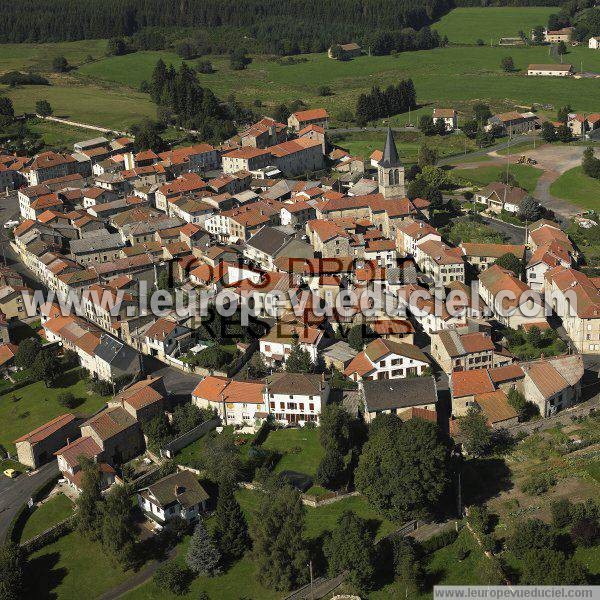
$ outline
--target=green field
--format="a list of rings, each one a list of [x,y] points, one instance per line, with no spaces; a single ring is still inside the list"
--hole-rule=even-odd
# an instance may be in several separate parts
[[[33,510],[25,523],[20,538],[21,542],[28,540],[38,535],[57,523],[62,521],[73,514],[73,504],[69,498],[62,493],[54,496]]]
[[[29,556],[27,583],[29,587],[27,598],[56,598],[60,600],[78,600],[82,598],[96,598],[106,591],[118,585],[131,575],[114,566],[104,552],[101,545],[84,539],[77,533],[73,532],[61,538]]]
[[[262,445],[263,448],[276,451],[282,455],[275,468],[275,473],[287,470],[299,472],[314,476],[324,452],[319,442],[319,429],[291,428],[289,429],[281,429],[270,432],[266,440]]]
[[[584,174],[581,167],[577,167],[563,173],[550,187],[550,193],[555,196],[562,199],[567,200],[584,208],[589,209],[598,210],[600,198],[600,180],[592,178]]]
[[[423,143],[436,148],[440,158],[450,155],[464,153],[466,147],[468,153],[476,149],[474,141],[469,139],[461,133],[442,136],[424,136],[416,130],[415,132],[395,132],[394,136],[399,154],[403,161],[409,163],[416,162],[419,148]],[[347,150],[353,155],[361,157],[368,162],[371,153],[376,149],[383,150],[385,138],[385,131],[363,131],[335,136],[333,142]]]
[[[500,176],[505,172],[506,167],[487,166],[484,166],[473,169],[453,169],[451,172],[454,177],[477,186],[484,186],[495,181],[499,181]],[[520,186],[531,193],[535,189],[537,182],[543,171],[542,170],[531,166],[510,164],[509,172],[513,174]]]
[[[537,25],[546,26],[549,15],[556,12],[556,7],[472,7],[468,8],[456,8],[445,15],[433,26],[442,36],[446,35],[452,44],[475,44],[479,38],[487,44],[498,44],[500,37],[518,37],[520,30],[527,35]],[[510,51],[509,47],[504,51]]]
[[[86,384],[83,380],[78,379],[78,370],[72,370],[63,374],[58,378],[54,387],[46,388],[44,382],[37,382],[0,397],[0,443],[7,448],[14,449],[14,440],[61,414],[71,412],[78,416],[85,416],[93,414],[105,404],[105,399],[96,394],[88,392]],[[81,402],[75,409],[66,409],[58,404],[57,397],[64,392],[72,392]]]

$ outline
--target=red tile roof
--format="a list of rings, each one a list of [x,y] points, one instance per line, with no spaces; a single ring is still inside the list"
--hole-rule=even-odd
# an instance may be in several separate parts
[[[68,413],[57,416],[57,417],[15,440],[15,443],[26,441],[32,444],[42,441],[59,430],[63,427],[71,423],[75,420],[75,415]]]

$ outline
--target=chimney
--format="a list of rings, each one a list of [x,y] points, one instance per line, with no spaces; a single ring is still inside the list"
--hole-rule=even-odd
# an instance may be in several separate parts
[[[175,488],[174,493],[175,491],[175,496],[178,496],[184,493],[185,491],[185,487],[181,485],[176,485]]]

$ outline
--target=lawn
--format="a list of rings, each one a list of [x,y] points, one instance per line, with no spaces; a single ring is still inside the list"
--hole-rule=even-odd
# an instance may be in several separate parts
[[[33,119],[28,121],[27,125],[32,132],[40,134],[42,136],[46,146],[56,149],[63,149],[73,151],[73,144],[91,136],[95,135],[93,131],[80,128],[74,127],[60,123],[38,119]]]
[[[463,182],[482,187],[492,182],[497,181],[506,171],[506,167],[488,166],[483,166],[472,169],[453,169],[451,172],[453,176]],[[520,187],[530,192],[534,191],[538,180],[543,172],[542,170],[531,166],[510,164],[509,171],[516,179]]]
[[[325,53],[303,55],[297,64],[283,64],[273,57],[256,56],[245,71],[235,71],[230,68],[228,56],[202,57],[212,62],[217,72],[199,76],[200,81],[223,99],[234,94],[237,100],[249,104],[259,100],[265,106],[257,112],[267,113],[278,103],[301,99],[310,107],[323,106],[331,112],[333,126],[341,111],[354,111],[358,96],[376,85],[385,87],[407,77],[413,78],[421,108],[411,116],[414,123],[423,112],[430,114],[432,105],[456,107],[462,119],[475,101],[488,101],[494,110],[509,110],[518,107],[529,107],[535,102],[553,105],[553,113],[560,106],[569,104],[579,111],[596,111],[596,80],[588,79],[526,77],[523,70],[530,63],[548,63],[547,47],[512,48],[483,46],[452,46],[430,50],[401,53],[395,56],[361,56],[347,62],[332,61]],[[32,46],[5,45],[1,47],[5,67],[27,68],[34,63],[45,73],[52,56],[72,50],[72,61],[80,67],[62,76],[52,75],[52,86],[27,86],[6,91],[15,103],[15,111],[32,110],[37,99],[49,99],[57,114],[68,115],[76,119],[123,129],[141,117],[156,114],[147,94],[138,93],[140,82],[149,79],[158,58],[178,65],[182,60],[171,51],[146,51],[115,57],[104,57],[103,41],[90,42],[90,53],[97,59],[86,63],[85,43]],[[565,60],[579,68],[582,60],[585,70],[600,71],[600,53],[590,53],[586,47],[570,48]],[[521,8],[499,9],[458,9],[476,12],[487,27],[497,28],[497,24],[485,15],[503,10],[509,15],[521,12],[525,16],[538,9]],[[505,74],[500,65],[501,59],[509,53],[520,71]],[[530,18],[516,19],[510,30],[526,28]],[[334,93],[330,96],[320,97],[318,87],[328,85]],[[397,115],[388,120],[392,124],[406,123],[407,115]],[[453,12],[444,19],[461,20]]]
[[[552,7],[474,7],[472,8],[456,8],[445,15],[433,26],[442,36],[446,35],[452,44],[475,44],[478,39],[483,39],[486,44],[493,43],[498,44],[500,37],[518,37],[520,31],[524,31],[526,35],[537,25],[547,25],[548,16],[557,10]],[[505,48],[505,52],[510,52],[511,48]]]
[[[404,163],[416,163],[419,147],[424,143],[436,148],[440,157],[461,153],[474,151],[476,147],[474,141],[470,140],[461,133],[449,135],[425,137],[419,132],[395,132],[394,136],[399,154]],[[359,156],[368,161],[371,153],[376,149],[383,150],[385,138],[384,132],[365,131],[334,136],[332,142],[346,149],[353,155]]]
[[[27,580],[31,588],[25,597],[33,599],[54,597],[60,600],[78,600],[82,598],[95,598],[119,584],[131,575],[114,566],[104,552],[100,544],[87,541],[74,531],[29,556],[29,566]]]
[[[156,110],[148,95],[129,90],[111,89],[93,85],[74,85],[78,82],[70,77],[56,85],[48,86],[27,86],[11,89],[0,85],[0,92],[4,91],[13,101],[15,113],[35,113],[35,103],[41,99],[48,100],[54,111],[54,116],[107,127],[126,132],[131,123],[139,122],[143,117],[155,117]],[[99,134],[81,129],[81,139]]]
[[[266,449],[276,451],[282,455],[275,468],[276,473],[286,470],[299,472],[314,476],[324,453],[319,441],[319,430],[306,428],[290,428],[271,431],[262,446]]]
[[[78,416],[85,416],[93,414],[105,404],[105,399],[94,393],[88,392],[86,383],[78,377],[78,370],[74,369],[63,374],[58,378],[54,387],[46,388],[44,382],[37,382],[0,397],[0,443],[14,452],[14,440],[61,414],[71,412]],[[70,410],[58,405],[57,396],[64,392],[72,392],[76,398],[80,400],[80,404],[75,408]]]
[[[599,206],[600,192],[600,180],[592,178],[584,174],[581,167],[577,167],[563,173],[550,187],[550,193],[559,198],[566,200],[583,207],[583,208],[597,210]]]
[[[21,542],[28,540],[38,535],[57,523],[62,521],[73,514],[73,504],[69,498],[62,493],[54,496],[33,510],[24,525],[20,538]]]

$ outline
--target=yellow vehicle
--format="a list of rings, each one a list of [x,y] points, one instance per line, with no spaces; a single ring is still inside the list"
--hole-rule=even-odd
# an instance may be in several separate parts
[[[14,469],[10,468],[3,471],[4,475],[12,479],[17,477],[19,473]]]

